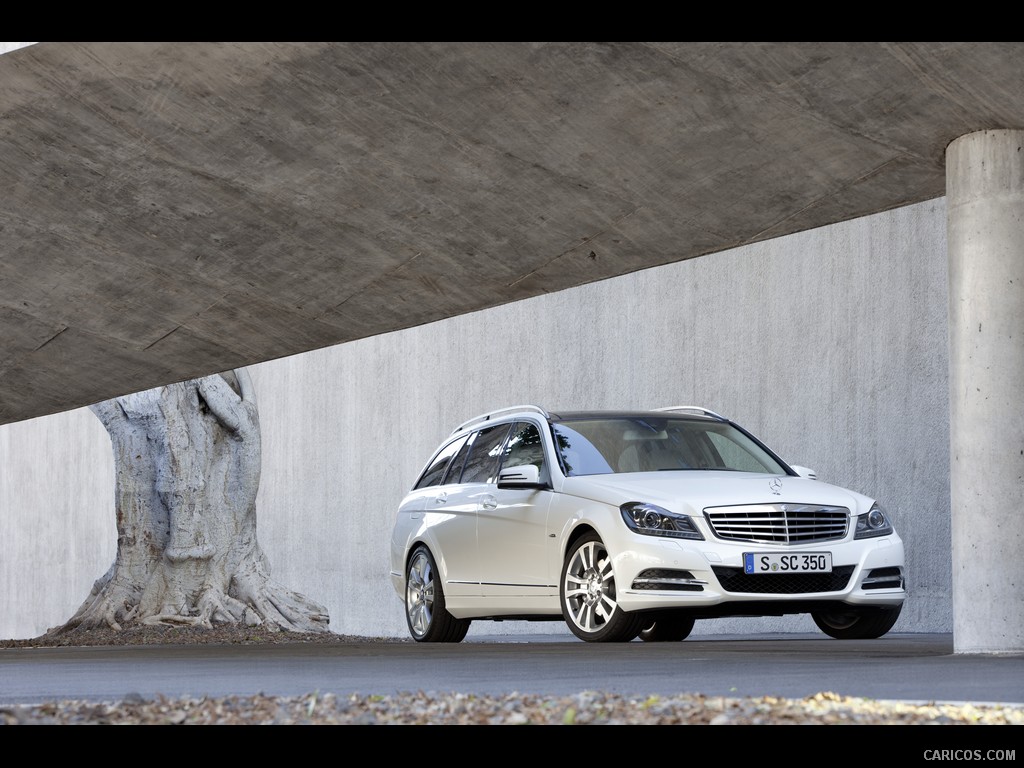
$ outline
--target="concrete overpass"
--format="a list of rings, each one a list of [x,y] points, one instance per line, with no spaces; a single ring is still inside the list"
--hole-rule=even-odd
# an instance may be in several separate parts
[[[1021,43],[148,43],[42,42],[0,56],[0,329],[0,424],[41,416],[179,380],[337,344],[940,197],[946,190],[945,150],[951,141],[972,131],[1024,126],[1024,85],[1020,73]]]
[[[1020,128],[1024,123],[1024,81],[1018,69],[1022,43],[576,43],[39,43],[0,55],[0,165],[6,185],[0,200],[0,424],[11,424],[177,380],[274,360],[727,251],[746,253],[749,246],[941,198],[947,200],[949,241],[950,488],[958,649],[1003,651],[1024,648],[1024,611],[1018,598],[1022,533],[1017,453],[1024,431],[1020,416],[1022,263]]]

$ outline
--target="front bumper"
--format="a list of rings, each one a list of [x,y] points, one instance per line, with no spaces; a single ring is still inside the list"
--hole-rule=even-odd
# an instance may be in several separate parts
[[[881,538],[788,546],[712,541],[697,542],[668,540],[634,541],[614,561],[618,602],[625,611],[692,608],[695,616],[779,615],[804,613],[817,607],[854,606],[898,606],[906,599],[903,543],[896,535]],[[746,552],[781,552],[791,553],[830,552],[833,571],[826,573],[793,573],[745,574],[742,555]]]

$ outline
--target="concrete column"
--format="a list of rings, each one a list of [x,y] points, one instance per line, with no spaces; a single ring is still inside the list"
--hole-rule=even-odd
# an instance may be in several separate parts
[[[950,143],[946,152],[949,282],[950,402],[953,625],[955,653],[1018,653],[1024,651],[1024,130],[987,130],[965,135]]]

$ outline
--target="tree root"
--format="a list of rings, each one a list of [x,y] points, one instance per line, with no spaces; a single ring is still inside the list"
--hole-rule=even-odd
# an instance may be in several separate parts
[[[254,593],[251,589],[246,590],[244,601],[231,596],[216,588],[208,588],[196,602],[196,612],[192,615],[181,613],[169,612],[166,604],[159,612],[138,618],[139,623],[148,625],[193,626],[212,628],[214,624],[244,624],[248,626],[262,625],[270,631],[315,632],[328,632],[329,617],[324,609],[303,596],[267,582],[262,588]]]
[[[235,579],[233,592],[261,616],[264,623],[274,626],[286,631],[305,632],[328,632],[329,618],[325,608],[302,595],[282,587],[265,577],[258,576],[248,579]]]
[[[152,625],[181,626],[201,626],[207,628],[212,628],[212,624],[206,618],[199,616],[186,616],[179,614],[170,614],[164,613],[145,617],[138,620],[139,624]]]
[[[243,622],[249,625],[253,624],[248,606],[218,589],[208,589],[198,601],[199,614],[214,623],[238,623]]]
[[[110,578],[110,572],[96,581],[89,595],[73,616],[64,624],[49,631],[56,633],[67,632],[76,629],[91,629],[108,628],[121,631],[121,621],[129,621],[134,617],[136,610],[132,605],[136,596],[136,590],[119,584]]]

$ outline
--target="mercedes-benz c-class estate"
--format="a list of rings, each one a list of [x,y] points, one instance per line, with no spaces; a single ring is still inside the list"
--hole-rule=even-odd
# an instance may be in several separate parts
[[[390,547],[390,579],[403,605],[410,635],[419,642],[460,642],[474,620],[563,620],[577,637],[589,642],[675,641],[687,638],[697,620],[722,617],[809,614],[820,631],[836,639],[880,638],[895,625],[906,597],[903,543],[878,500],[816,479],[812,470],[788,464],[740,425],[703,407],[683,406],[644,411],[552,412],[526,404],[484,414],[457,427],[430,458],[396,512]]]

